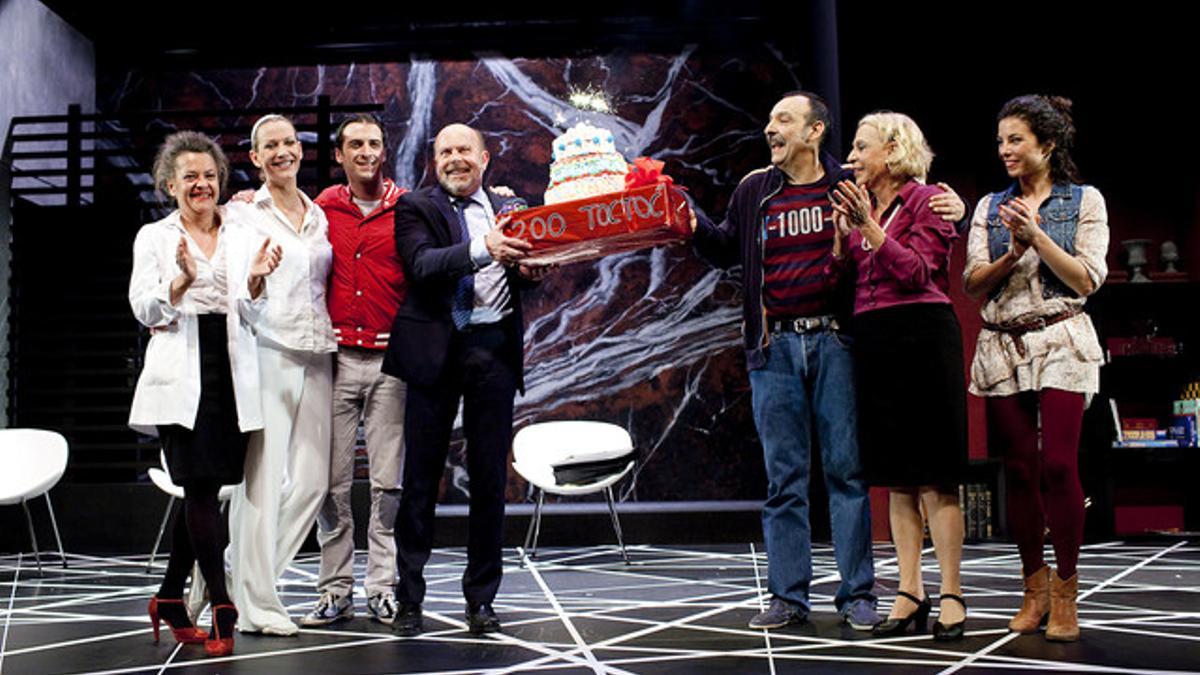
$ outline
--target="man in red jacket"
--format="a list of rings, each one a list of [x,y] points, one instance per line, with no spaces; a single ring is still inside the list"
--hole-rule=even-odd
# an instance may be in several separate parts
[[[365,582],[368,614],[382,623],[391,624],[396,614],[393,587],[396,569],[396,554],[393,530],[400,493],[404,447],[403,441],[406,383],[380,371],[393,319],[405,293],[406,284],[394,240],[394,206],[405,190],[382,175],[387,148],[384,127],[373,114],[355,114],[342,121],[337,130],[335,157],[346,173],[347,183],[326,188],[315,200],[328,217],[333,260],[328,292],[328,307],[338,344],[335,372],[329,488],[318,518],[321,559],[318,588],[322,595],[314,608],[300,621],[303,626],[321,626],[354,616],[353,587],[354,528],[350,497],[354,473],[355,449],[360,416],[363,422],[369,467],[371,507],[368,529],[368,558]]]

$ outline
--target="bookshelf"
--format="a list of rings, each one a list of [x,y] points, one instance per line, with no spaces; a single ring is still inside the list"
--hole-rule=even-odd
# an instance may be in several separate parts
[[[999,459],[970,459],[962,484],[959,487],[960,505],[963,511],[964,527],[964,539],[970,543],[982,542],[1003,538],[1007,530],[1005,507],[1005,485],[1003,477],[1003,462]]]
[[[1151,430],[1168,428],[1173,420],[1173,403],[1189,383],[1200,379],[1200,333],[1194,313],[1200,293],[1200,282],[1159,280],[1149,283],[1110,283],[1099,289],[1086,306],[1093,319],[1108,358],[1101,372],[1101,390],[1085,414],[1081,443],[1081,469],[1085,493],[1091,500],[1087,523],[1088,537],[1094,539],[1200,530],[1200,506],[1193,482],[1200,464],[1200,447],[1122,447],[1116,443],[1119,425],[1137,420]]]

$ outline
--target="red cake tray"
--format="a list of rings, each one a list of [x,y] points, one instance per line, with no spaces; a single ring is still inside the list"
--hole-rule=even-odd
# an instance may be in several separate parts
[[[595,259],[613,254],[683,241],[691,237],[690,210],[680,189],[665,182],[587,198],[517,211],[503,230],[505,235],[525,240],[534,246],[526,262],[540,264],[565,264]]]

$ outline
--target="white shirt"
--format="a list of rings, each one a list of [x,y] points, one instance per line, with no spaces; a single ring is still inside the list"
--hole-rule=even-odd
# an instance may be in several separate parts
[[[479,269],[475,273],[474,290],[475,294],[474,307],[469,322],[473,324],[484,324],[498,322],[512,311],[508,307],[510,295],[504,267],[493,260],[486,248],[484,237],[494,228],[495,217],[489,198],[481,186],[470,198],[464,212],[471,238],[470,251],[472,260]]]
[[[278,348],[307,352],[328,353],[336,351],[337,346],[326,304],[326,289],[332,257],[332,247],[327,239],[328,223],[324,212],[301,192],[306,210],[299,232],[275,205],[265,184],[255,192],[252,205],[233,201],[228,206],[229,212],[253,226],[259,235],[282,247],[282,258],[279,266],[266,279],[265,295],[268,300],[262,318],[256,327],[260,341]]]
[[[186,233],[176,210],[164,219],[144,226],[138,232],[134,245],[134,257],[128,296],[132,311],[139,322],[153,329],[131,405],[129,426],[143,434],[157,435],[156,426],[176,424],[193,429],[199,404],[201,390],[198,315],[204,313],[197,295],[210,292],[193,284],[183,295],[178,305],[170,305],[170,284],[181,273],[175,258],[178,242]],[[257,348],[252,328],[261,315],[265,302],[263,296],[251,301],[247,282],[250,264],[262,240],[247,226],[227,214],[219,230],[219,249],[223,250],[229,279],[233,281],[222,298],[225,309],[230,361],[239,425],[242,432],[263,428],[259,388]]]
[[[225,225],[221,224],[217,243],[211,259],[207,258],[190,234],[185,234],[189,249],[197,268],[197,276],[186,293],[193,298],[198,314],[226,314],[228,289],[226,250],[224,233]]]
[[[370,200],[365,200],[352,196],[352,200],[358,207],[364,217],[368,216],[376,210],[382,202],[382,199]]]

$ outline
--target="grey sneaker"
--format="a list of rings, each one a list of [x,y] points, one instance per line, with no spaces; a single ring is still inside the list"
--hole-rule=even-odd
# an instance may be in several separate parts
[[[368,599],[367,608],[368,612],[373,619],[383,624],[390,625],[394,622],[396,615],[396,605],[393,593],[389,592],[384,592],[373,595]]]
[[[330,592],[324,592],[313,609],[300,620],[301,625],[307,627],[325,626],[338,621],[350,619],[354,617],[354,610],[353,603],[350,597],[339,597]]]
[[[882,622],[882,617],[876,612],[874,603],[866,598],[860,598],[851,601],[842,607],[841,613],[843,621],[849,624],[853,629],[861,631],[871,631],[874,626]]]
[[[790,625],[804,623],[807,619],[807,611],[802,607],[791,603],[777,597],[773,597],[768,608],[751,619],[748,624],[751,629],[771,629],[780,628]]]

